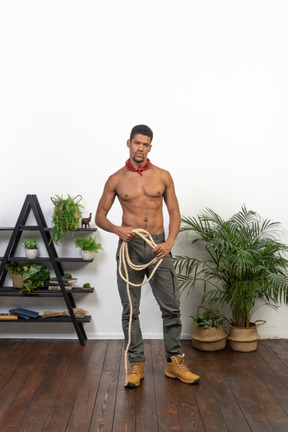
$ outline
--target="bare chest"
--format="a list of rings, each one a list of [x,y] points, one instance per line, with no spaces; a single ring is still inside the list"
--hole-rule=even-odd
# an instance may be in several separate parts
[[[141,176],[137,173],[132,172],[128,172],[121,180],[117,186],[117,190],[116,191],[120,200],[122,201],[153,199],[161,198],[165,191],[165,183],[160,177],[156,176],[151,173],[147,172],[143,172],[143,175]]]

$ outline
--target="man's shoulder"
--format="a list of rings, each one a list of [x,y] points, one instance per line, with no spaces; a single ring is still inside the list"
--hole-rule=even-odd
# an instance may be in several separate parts
[[[154,172],[166,178],[170,178],[171,176],[171,175],[168,170],[166,170],[155,165],[152,165],[152,168],[156,171]]]
[[[110,189],[116,189],[116,187],[120,180],[123,175],[124,171],[124,167],[122,167],[122,168],[115,172],[109,176],[106,182],[106,187]]]
[[[108,179],[108,180],[112,179],[111,180],[117,179],[124,174],[126,170],[125,167],[120,168],[118,171],[117,171],[111,174]]]

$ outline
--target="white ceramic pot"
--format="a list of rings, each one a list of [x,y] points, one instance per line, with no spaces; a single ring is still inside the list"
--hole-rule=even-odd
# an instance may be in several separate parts
[[[38,249],[25,249],[25,253],[27,258],[29,259],[33,259],[37,258],[38,254]]]
[[[93,258],[94,253],[89,251],[85,251],[81,250],[82,259],[85,260],[92,260]]]

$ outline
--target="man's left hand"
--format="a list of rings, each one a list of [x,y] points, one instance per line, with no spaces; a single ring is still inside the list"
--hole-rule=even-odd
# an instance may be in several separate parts
[[[156,255],[157,259],[159,259],[159,260],[165,257],[171,250],[173,245],[170,243],[166,241],[157,245],[152,251],[153,254]]]

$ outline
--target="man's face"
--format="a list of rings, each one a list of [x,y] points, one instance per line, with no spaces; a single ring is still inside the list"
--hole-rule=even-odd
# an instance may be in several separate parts
[[[135,162],[139,164],[141,164],[145,161],[146,163],[147,156],[150,151],[152,146],[151,143],[151,138],[147,136],[140,134],[136,134],[133,138],[132,140],[127,140],[127,145],[130,150],[130,158]]]

